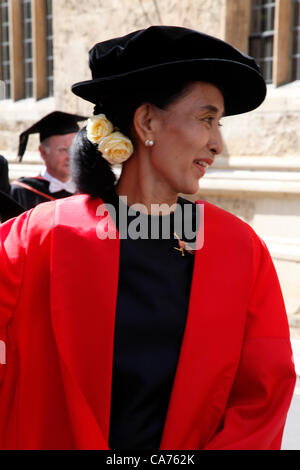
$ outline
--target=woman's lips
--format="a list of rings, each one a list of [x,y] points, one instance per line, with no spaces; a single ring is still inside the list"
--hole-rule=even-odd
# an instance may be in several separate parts
[[[209,159],[198,159],[194,161],[194,163],[197,167],[199,171],[200,171],[203,176],[205,173],[206,168],[213,164],[213,160]]]

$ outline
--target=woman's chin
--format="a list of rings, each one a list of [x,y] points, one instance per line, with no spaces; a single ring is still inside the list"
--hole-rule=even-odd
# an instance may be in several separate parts
[[[196,194],[199,190],[199,183],[197,180],[197,184],[189,185],[182,186],[181,190],[179,192],[183,194],[192,195]]]

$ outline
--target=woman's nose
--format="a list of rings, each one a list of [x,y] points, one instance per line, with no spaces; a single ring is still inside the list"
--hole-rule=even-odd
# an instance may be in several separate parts
[[[216,129],[215,129],[211,136],[209,143],[209,148],[211,152],[215,155],[217,155],[221,153],[223,149],[223,140],[219,127]]]

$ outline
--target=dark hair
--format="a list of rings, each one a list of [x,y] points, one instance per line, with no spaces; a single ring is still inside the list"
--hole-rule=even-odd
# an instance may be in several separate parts
[[[72,146],[71,159],[72,176],[79,192],[89,194],[93,197],[103,197],[112,190],[116,182],[116,177],[110,165],[101,155],[96,146],[87,139],[86,128],[82,128],[76,135]],[[96,115],[102,113],[126,136],[133,138],[132,128],[132,124],[135,111],[141,104],[148,102],[162,109],[164,109],[185,93],[188,88],[189,82],[177,82],[170,84],[166,84],[158,90],[144,90],[141,94],[133,93],[123,93],[122,96],[114,95],[114,97],[105,97],[95,106],[94,113]]]

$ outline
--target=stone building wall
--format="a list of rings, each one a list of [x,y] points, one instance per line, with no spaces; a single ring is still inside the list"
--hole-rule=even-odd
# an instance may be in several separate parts
[[[300,158],[300,127],[299,123],[300,111],[300,81],[274,88],[272,85],[268,85],[267,97],[262,105],[256,110],[244,115],[234,116],[224,120],[224,131],[226,138],[226,147],[225,154],[229,155],[250,156],[287,158],[291,157]]]
[[[220,37],[222,33],[222,13],[226,0],[142,0],[88,0],[84,2],[78,2],[78,0],[54,0],[54,43],[55,69],[55,97],[56,105],[60,108],[68,108],[75,112],[91,112],[92,107],[70,93],[70,87],[72,83],[90,78],[90,72],[88,66],[88,51],[96,43],[114,37],[124,35],[135,30],[158,24],[174,25],[183,26],[195,29]]]
[[[82,2],[78,0],[53,0],[54,72],[54,97],[37,101],[30,99],[13,102],[10,100],[0,101],[0,150],[9,160],[14,161],[17,153],[19,133],[41,117],[55,109],[76,113],[89,114],[94,110],[91,105],[76,97],[70,91],[71,85],[76,82],[89,79],[91,75],[88,66],[88,51],[97,42],[156,24],[179,25],[193,28],[222,38],[222,22],[226,0],[86,0]],[[40,161],[35,153],[38,142],[37,136],[31,136],[28,143],[28,149],[24,162],[35,162]],[[13,165],[13,171],[19,173],[20,169]],[[31,171],[25,167],[24,171]]]

